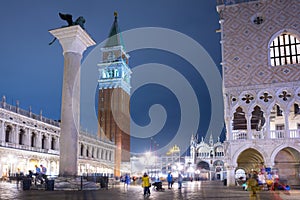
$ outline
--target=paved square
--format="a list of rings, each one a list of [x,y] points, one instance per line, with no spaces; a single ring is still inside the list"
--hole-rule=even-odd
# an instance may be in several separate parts
[[[241,200],[249,199],[249,194],[247,191],[243,191],[241,187],[227,187],[223,185],[223,182],[219,181],[205,181],[199,182],[196,181],[192,182],[184,182],[181,190],[180,191],[175,183],[172,189],[167,189],[166,185],[164,185],[165,191],[161,192],[156,191],[151,188],[151,193],[150,197],[143,197],[143,188],[139,185],[130,185],[127,190],[122,184],[118,185],[113,188],[96,190],[72,191],[55,191],[31,190],[23,191],[21,186],[18,189],[16,183],[0,182],[0,189],[1,191],[0,196],[1,200],[11,199],[16,200],[50,200],[54,199],[65,200],[97,200],[101,199],[105,200],[126,199],[134,200],[145,199],[154,200],[160,199],[165,200],[190,199],[188,200],[199,199],[205,199],[214,200],[218,199]],[[293,189],[287,193],[281,191],[277,193],[270,191],[260,191],[258,199],[263,200],[300,200],[300,189]]]

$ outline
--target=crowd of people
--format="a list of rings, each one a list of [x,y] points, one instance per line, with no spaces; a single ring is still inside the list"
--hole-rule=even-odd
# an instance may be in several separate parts
[[[135,177],[135,176],[131,178],[129,175],[130,174],[124,174],[126,175],[120,177],[120,181],[124,183],[124,187],[127,189],[128,189],[128,185],[130,185],[132,180],[134,185],[141,184],[142,188],[143,186],[144,195],[145,197],[150,196],[151,192],[150,191],[151,186],[153,186],[153,189],[156,191],[163,191],[165,190],[162,185],[163,185],[161,179],[157,177],[156,178],[152,178],[145,172],[142,177]],[[169,172],[166,178],[166,180],[168,183],[168,189],[172,189],[173,187],[174,182],[177,181],[178,183],[178,189],[181,189],[182,187],[183,178],[182,174],[179,173],[175,180],[171,172]]]
[[[242,185],[244,190],[246,190],[250,192],[250,198],[252,197],[256,197],[259,190],[270,190],[274,191],[279,190],[290,190],[290,186],[282,182],[280,182],[279,175],[276,173],[265,172],[261,172],[257,173],[258,172],[252,172],[254,173],[250,173],[246,179],[246,182]]]
[[[15,180],[18,188],[20,181],[24,180],[24,178],[28,178],[32,180],[32,181],[35,185],[41,183],[39,184],[43,184],[46,180],[47,182],[47,168],[41,164],[42,165],[37,165],[33,166],[36,168],[33,170],[28,170],[28,174],[26,174],[19,169],[21,168],[17,168],[17,171],[14,173],[9,173],[9,175],[6,180],[9,181]]]

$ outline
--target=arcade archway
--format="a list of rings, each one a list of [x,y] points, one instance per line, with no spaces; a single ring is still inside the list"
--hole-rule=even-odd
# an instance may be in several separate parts
[[[196,179],[205,180],[209,180],[210,178],[209,174],[210,170],[209,164],[208,163],[204,161],[201,161],[197,163],[197,168],[195,172]]]
[[[294,148],[288,147],[279,151],[275,157],[274,163],[275,163],[274,169],[275,168],[276,169],[278,174],[281,181],[286,182],[291,185],[299,185],[300,183],[299,179],[300,169],[299,170],[300,162],[300,153],[296,150]]]
[[[258,151],[252,148],[251,148],[244,150],[238,157],[237,161],[238,167],[236,168],[240,169],[243,169],[246,173],[250,173],[254,171],[258,172],[259,170],[263,168],[264,163],[264,159],[261,153]]]

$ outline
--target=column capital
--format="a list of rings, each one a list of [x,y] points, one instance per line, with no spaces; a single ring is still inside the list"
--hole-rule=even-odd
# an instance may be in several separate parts
[[[87,34],[85,30],[84,30],[78,25],[74,25],[76,26],[71,26],[55,29],[49,30],[50,33],[56,38],[57,38],[62,46],[63,50],[63,54],[70,52],[78,53],[81,55],[86,49],[88,47],[96,44],[92,38]]]

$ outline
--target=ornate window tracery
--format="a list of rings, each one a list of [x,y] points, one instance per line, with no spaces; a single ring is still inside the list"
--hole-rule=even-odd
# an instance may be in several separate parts
[[[270,47],[270,60],[271,66],[277,66],[291,64],[295,64],[300,63],[300,41],[294,36],[288,33],[283,33],[277,37],[271,42]]]
[[[259,97],[259,98],[265,102],[267,102],[272,99],[272,95],[271,97],[266,91],[264,94],[263,92],[263,95]]]

